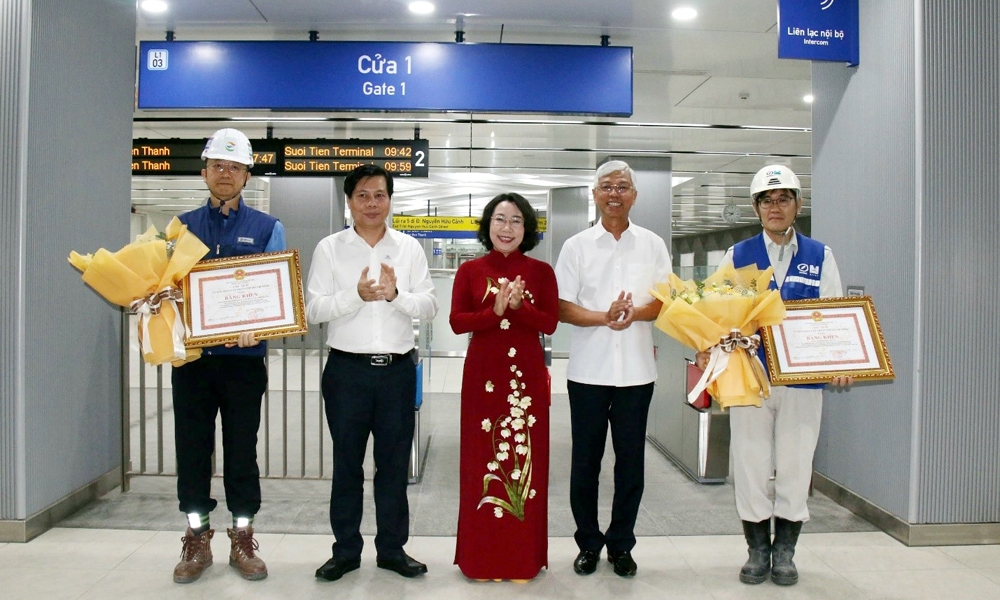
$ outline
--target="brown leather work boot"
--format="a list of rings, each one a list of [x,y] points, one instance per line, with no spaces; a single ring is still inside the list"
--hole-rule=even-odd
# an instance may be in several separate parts
[[[238,570],[243,578],[249,580],[258,580],[266,578],[268,573],[264,561],[254,554],[258,549],[258,543],[253,537],[253,526],[226,529],[231,542],[230,565]]]
[[[189,583],[198,579],[207,567],[211,566],[213,562],[211,547],[211,540],[214,534],[214,530],[208,530],[199,535],[195,535],[189,526],[182,540],[183,545],[180,562],[176,565],[173,574],[174,583]]]

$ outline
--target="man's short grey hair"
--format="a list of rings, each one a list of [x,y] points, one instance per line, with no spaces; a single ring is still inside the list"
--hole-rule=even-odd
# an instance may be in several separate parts
[[[635,174],[632,168],[626,162],[618,160],[614,160],[603,163],[596,169],[593,188],[596,189],[599,185],[600,179],[609,174],[617,172],[624,172],[629,178],[634,189],[636,187]]]

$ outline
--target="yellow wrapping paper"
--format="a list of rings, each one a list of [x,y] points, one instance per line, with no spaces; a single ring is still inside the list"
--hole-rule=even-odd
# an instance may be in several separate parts
[[[708,391],[724,409],[733,406],[761,406],[761,398],[770,396],[770,389],[766,375],[755,351],[747,347],[759,328],[779,323],[785,318],[785,308],[778,291],[768,289],[772,274],[771,268],[761,271],[752,265],[738,270],[727,264],[715,272],[700,285],[691,280],[685,281],[671,273],[668,283],[658,283],[650,293],[664,303],[655,323],[656,327],[685,345],[696,350],[710,352],[712,357],[703,380]]]
[[[144,361],[154,365],[170,362],[175,366],[200,358],[201,350],[184,348],[184,342],[188,334],[182,318],[180,283],[198,261],[208,252],[208,248],[175,217],[170,222],[162,237],[153,226],[133,242],[113,253],[102,248],[91,254],[83,255],[71,251],[68,261],[82,273],[82,280],[110,302],[130,309],[139,316],[139,335]],[[168,252],[168,242],[172,247],[172,252]]]

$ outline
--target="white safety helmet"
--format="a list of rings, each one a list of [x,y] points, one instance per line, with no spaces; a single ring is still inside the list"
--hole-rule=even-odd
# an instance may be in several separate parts
[[[789,167],[781,165],[770,165],[763,168],[757,172],[752,181],[750,188],[752,200],[756,200],[760,193],[775,189],[787,189],[792,190],[796,198],[799,198],[801,190],[801,185],[797,176]]]
[[[228,160],[246,165],[248,169],[253,167],[253,153],[251,145],[247,137],[239,130],[232,128],[225,128],[217,131],[209,138],[201,155],[202,160],[213,159]]]

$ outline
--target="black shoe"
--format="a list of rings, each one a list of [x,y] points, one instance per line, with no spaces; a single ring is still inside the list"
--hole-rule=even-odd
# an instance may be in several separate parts
[[[771,578],[776,585],[787,586],[796,584],[798,579],[798,572],[793,560],[796,545],[802,526],[802,521],[794,522],[775,517],[775,531],[772,554],[772,563]]]
[[[426,565],[415,560],[403,552],[400,556],[388,559],[377,558],[377,567],[393,571],[405,577],[415,577],[427,573],[427,569]]]
[[[771,557],[772,551],[770,533],[770,518],[759,522],[742,521],[743,528],[748,547],[748,559],[741,569],[739,578],[742,583],[753,585],[763,583],[768,577],[771,571]]]
[[[586,575],[594,573],[597,567],[600,557],[599,552],[581,550],[573,564],[574,570],[577,574]]]
[[[608,561],[613,565],[615,573],[622,577],[630,577],[635,575],[637,571],[637,566],[629,551],[619,552],[619,553],[608,551]]]
[[[360,567],[360,558],[350,559],[334,557],[330,559],[316,571],[315,576],[328,581],[335,581],[341,578],[343,575]]]

